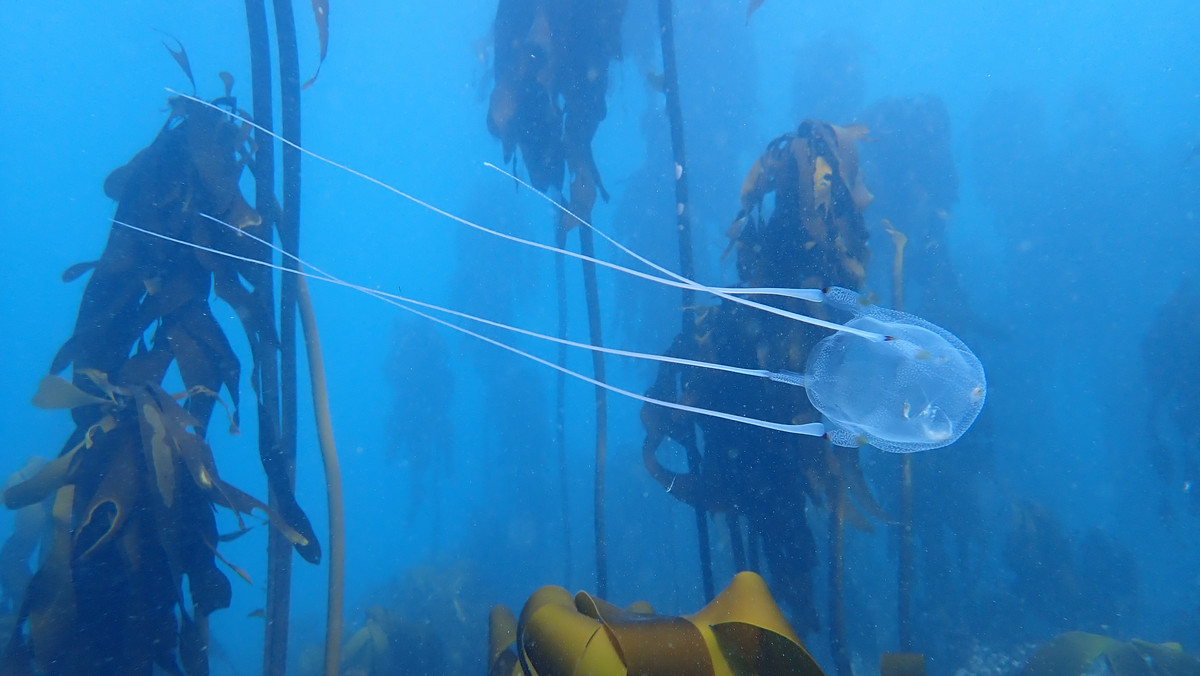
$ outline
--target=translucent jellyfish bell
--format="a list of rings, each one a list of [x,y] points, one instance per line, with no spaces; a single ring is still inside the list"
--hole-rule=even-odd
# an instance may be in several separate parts
[[[810,353],[804,380],[810,402],[827,418],[826,434],[834,444],[854,447],[868,443],[884,451],[905,453],[939,448],[953,443],[970,427],[983,406],[986,394],[986,378],[980,361],[962,341],[944,329],[912,315],[871,305],[862,305],[857,293],[836,287],[827,292],[825,301],[854,312],[856,316],[844,326],[889,337],[884,340],[874,340],[841,330],[820,341]]]

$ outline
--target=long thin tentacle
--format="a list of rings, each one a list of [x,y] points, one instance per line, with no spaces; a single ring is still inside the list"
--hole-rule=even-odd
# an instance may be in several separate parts
[[[738,296],[725,289],[703,285],[657,265],[618,244],[619,248],[659,271],[668,274],[670,278],[658,277],[584,254],[523,238],[486,227],[437,206],[365,173],[311,151],[235,113],[193,96],[167,88],[168,92],[205,106],[216,109],[313,158],[387,190],[425,209],[473,229],[504,240],[593,263],[632,276],[676,288],[686,288],[709,293],[722,299],[790,319],[835,331],[846,332],[874,342],[888,339],[886,335],[862,330],[760,303]],[[818,297],[809,290],[781,290],[764,288],[749,290],[754,294],[786,295],[812,301]],[[541,192],[533,191],[611,243],[617,243],[593,225]],[[493,165],[487,164],[493,168],[511,177],[516,178]]]

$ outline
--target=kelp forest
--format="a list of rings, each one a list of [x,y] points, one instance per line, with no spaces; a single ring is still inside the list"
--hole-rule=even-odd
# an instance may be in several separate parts
[[[1200,368],[1195,208],[1200,198],[1200,63],[1188,32],[1200,11],[1182,2],[1149,8],[1115,0],[1080,12],[1023,0],[1001,8],[713,0],[486,0],[440,3],[241,2],[11,7],[16,34],[0,51],[11,92],[5,147],[3,304],[4,514],[0,521],[0,676],[142,675],[833,676],[1200,676]]]

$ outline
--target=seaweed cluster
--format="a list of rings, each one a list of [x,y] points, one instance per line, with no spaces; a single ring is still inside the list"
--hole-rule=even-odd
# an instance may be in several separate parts
[[[238,189],[238,177],[254,156],[247,125],[238,124],[224,111],[236,111],[227,80],[226,97],[210,108],[182,98],[170,99],[170,117],[153,142],[105,180],[105,192],[119,204],[106,246],[99,260],[73,266],[63,275],[66,282],[91,271],[71,338],[59,350],[33,402],[43,408],[70,409],[76,427],[55,459],[30,478],[5,491],[5,504],[12,509],[52,500],[52,534],[41,564],[28,584],[4,659],[5,673],[90,674],[150,674],[156,666],[171,673],[207,674],[207,617],[230,603],[231,585],[220,569],[214,507],[229,508],[238,518],[239,534],[247,529],[240,516],[258,509],[306,560],[317,562],[321,551],[308,521],[267,451],[262,457],[279,509],[273,509],[222,480],[205,436],[222,387],[230,397],[230,428],[237,428],[240,362],[208,302],[212,291],[235,310],[255,355],[252,383],[258,395],[261,360],[274,358],[278,346],[269,296],[263,299],[254,266],[185,246],[184,242],[262,259],[265,247],[205,217],[211,216],[250,231],[263,223]],[[178,395],[163,389],[176,372],[185,390]],[[56,375],[73,366],[71,381]],[[160,236],[151,238],[124,223]],[[260,416],[259,426],[277,424]]]
[[[1042,646],[1034,653],[1021,671],[1021,676],[1078,676],[1091,673],[1107,673],[1116,676],[1195,676],[1200,673],[1200,659],[1188,653],[1177,643],[1165,643],[1159,644],[1137,639],[1125,642],[1106,636],[1076,631],[1061,634]]]
[[[507,162],[519,148],[533,185],[540,190],[561,188],[565,170],[571,174],[571,208],[587,219],[597,194],[608,200],[590,145],[600,122],[607,116],[608,63],[620,56],[620,27],[625,8],[625,0],[573,0],[567,3],[544,0],[502,0],[498,5],[494,27],[496,85],[492,92],[486,123],[491,134],[501,140]]]
[[[365,609],[357,626],[343,638],[338,674],[358,676],[382,676],[394,674],[478,674],[485,668],[480,639],[485,633],[489,600],[497,593],[482,580],[483,571],[467,557],[439,555],[432,560],[412,567],[383,584],[375,585],[364,595],[361,606]],[[314,676],[323,673],[320,646],[312,644],[302,652],[295,671],[302,676]]]
[[[1151,464],[1171,489],[1164,496],[1164,513],[1171,514],[1171,494],[1182,492],[1191,513],[1200,513],[1200,425],[1200,387],[1194,375],[1200,371],[1200,358],[1193,347],[1200,332],[1200,288],[1191,278],[1186,278],[1176,289],[1159,311],[1142,342],[1145,374],[1151,385],[1152,396],[1149,424],[1152,433],[1149,447]]]
[[[827,506],[837,520],[870,531],[870,517],[885,518],[869,491],[855,449],[835,449],[822,439],[786,434],[647,405],[641,413],[646,433],[642,451],[647,470],[671,495],[712,515],[723,514],[730,530],[734,566],[739,570],[770,569],[778,597],[794,611],[798,631],[803,635],[818,627],[811,575],[817,563],[813,533],[803,514],[806,501]],[[857,289],[864,281],[869,252],[862,213],[871,198],[859,173],[855,143],[866,131],[807,120],[795,131],[772,141],[747,175],[741,194],[742,208],[729,232],[741,286],[753,287],[821,288],[834,285]],[[802,372],[810,349],[824,336],[819,329],[729,303],[696,309],[694,325],[676,337],[667,355],[752,368]],[[664,363],[647,395],[655,398],[797,424],[820,419],[800,387],[757,379],[751,383],[732,375]],[[668,438],[703,460],[682,474],[668,469],[655,454]],[[799,300],[779,301],[787,310],[800,310]]]
[[[1132,552],[1098,528],[1092,528],[1078,536],[1069,533],[1055,514],[1044,505],[1030,500],[1014,505],[1011,515],[1011,526],[1002,552],[1004,561],[1012,574],[1008,597],[1021,605],[1013,610],[1013,617],[1020,617],[1030,626],[1037,618],[1046,621],[1052,630],[1074,629],[1107,630],[1125,628],[1137,609],[1139,584],[1136,558]]]
[[[383,676],[400,673],[429,674],[446,673],[446,661],[441,640],[435,630],[426,622],[405,620],[399,613],[382,606],[372,606],[366,610],[363,626],[348,639],[342,650],[342,673],[353,676]]]

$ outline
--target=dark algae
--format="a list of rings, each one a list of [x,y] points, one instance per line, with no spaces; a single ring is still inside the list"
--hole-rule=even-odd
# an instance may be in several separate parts
[[[681,415],[648,404],[641,413],[646,433],[642,454],[648,473],[673,497],[724,519],[731,534],[735,570],[770,570],[774,592],[794,614],[792,622],[802,634],[815,631],[819,623],[812,578],[818,563],[812,524],[797,515],[797,506],[809,501],[826,506],[839,525],[843,520],[867,531],[886,517],[868,489],[855,451],[833,447],[820,438],[800,437],[699,416]],[[748,172],[741,191],[742,207],[729,230],[729,252],[736,256],[739,280],[746,287],[820,288],[837,285],[857,288],[865,277],[869,254],[862,213],[871,197],[858,173],[856,141],[864,132],[808,120],[795,131],[773,140]],[[731,303],[698,309],[692,329],[676,338],[668,355],[774,370],[803,371],[808,352],[825,333],[810,326],[769,317]],[[820,420],[801,389],[774,382],[759,382],[692,368],[664,364],[648,394],[657,398],[792,422]],[[659,461],[656,452],[668,438],[703,459],[687,473],[672,472]],[[774,209],[763,209],[766,197],[772,196]],[[792,310],[807,310],[801,301],[793,301]]]
[[[222,390],[230,397],[224,413],[236,431],[241,364],[209,305],[210,292],[233,308],[251,344],[275,351],[278,337],[252,292],[242,283],[243,264],[179,244],[152,238],[114,224],[101,257],[91,267],[72,337],[59,350],[33,402],[40,407],[70,409],[75,426],[58,457],[33,476],[5,491],[6,506],[17,509],[53,497],[53,533],[40,566],[28,585],[4,659],[5,670],[35,669],[44,674],[150,674],[155,667],[176,673],[207,674],[207,630],[210,613],[230,605],[231,585],[220,568],[214,508],[223,507],[239,515],[260,512],[309,560],[319,561],[320,549],[309,522],[289,492],[279,512],[222,480],[205,436]],[[263,223],[238,189],[238,179],[252,155],[246,129],[218,111],[177,98],[170,100],[170,117],[153,142],[105,180],[104,192],[118,203],[114,219],[186,242],[261,258],[255,244],[200,216],[209,213],[252,231]],[[185,387],[178,396],[164,390],[164,379],[173,365]],[[76,265],[64,276],[65,280],[87,273]],[[217,103],[236,109],[229,94]],[[70,367],[70,381],[56,375]]]

